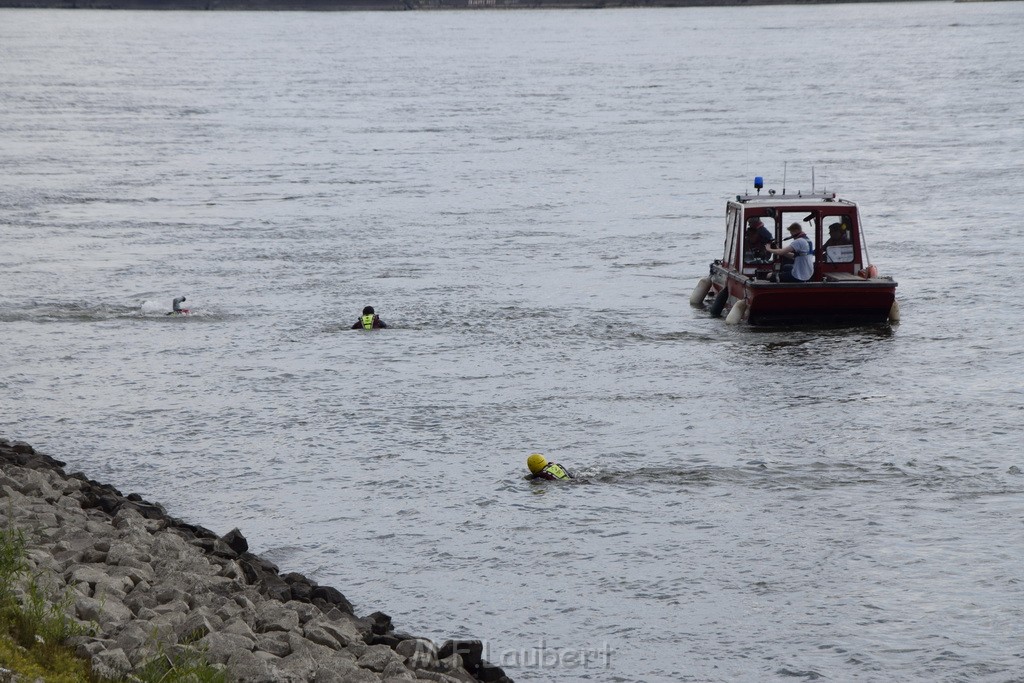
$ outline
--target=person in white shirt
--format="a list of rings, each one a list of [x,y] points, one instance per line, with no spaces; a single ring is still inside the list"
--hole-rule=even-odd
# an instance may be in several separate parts
[[[814,266],[813,244],[810,239],[804,232],[800,224],[795,222],[788,227],[791,236],[785,241],[793,240],[789,244],[781,248],[766,247],[766,251],[784,258],[789,257],[793,259],[791,264],[783,264],[779,280],[781,282],[807,282],[813,274]]]

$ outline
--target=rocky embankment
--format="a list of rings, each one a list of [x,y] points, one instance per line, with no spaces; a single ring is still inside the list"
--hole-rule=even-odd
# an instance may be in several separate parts
[[[155,657],[172,656],[183,647],[203,651],[209,663],[225,667],[229,681],[344,683],[421,680],[446,682],[497,681],[511,683],[502,670],[481,660],[481,641],[448,641],[442,645],[393,630],[390,617],[380,612],[357,618],[349,601],[336,589],[320,585],[297,573],[281,574],[274,564],[249,552],[247,541],[237,529],[221,537],[206,529],[168,516],[162,507],[91,480],[79,473],[65,474],[63,463],[37,452],[28,444],[0,439],[0,524],[20,530],[25,538],[32,575],[55,595],[68,595],[71,615],[90,629],[90,635],[73,637],[70,644],[91,661],[94,673],[109,678],[126,677]]]

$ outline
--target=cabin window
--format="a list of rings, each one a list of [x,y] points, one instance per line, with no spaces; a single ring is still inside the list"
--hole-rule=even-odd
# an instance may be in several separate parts
[[[822,222],[824,240],[821,252],[824,263],[852,263],[854,259],[854,248],[852,236],[852,231],[849,218],[845,216],[824,216]]]
[[[731,264],[735,264],[737,259],[738,244],[740,236],[740,227],[742,212],[737,209],[730,209],[727,215],[727,229],[724,258],[724,262]]]
[[[773,218],[768,216],[761,217],[748,215],[744,224],[743,237],[743,261],[745,265],[756,266],[768,264],[771,260],[771,256],[766,249],[775,239],[775,223]]]

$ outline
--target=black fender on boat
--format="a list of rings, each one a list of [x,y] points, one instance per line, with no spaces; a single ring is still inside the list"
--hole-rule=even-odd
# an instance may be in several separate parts
[[[720,316],[725,306],[729,296],[729,291],[727,286],[721,289],[715,297],[709,308],[710,315],[716,318]]]

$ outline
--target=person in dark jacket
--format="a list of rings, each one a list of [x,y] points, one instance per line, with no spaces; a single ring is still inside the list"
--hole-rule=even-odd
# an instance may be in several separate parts
[[[190,312],[189,309],[182,309],[181,304],[186,301],[186,296],[181,296],[173,299],[172,304],[172,310],[165,315],[186,315]]]
[[[851,244],[850,234],[845,229],[845,224],[837,222],[828,226],[829,234],[829,238],[822,246],[826,249],[831,246],[840,245]]]
[[[527,466],[531,473],[525,478],[530,479],[561,480],[572,479],[573,475],[566,469],[559,464],[550,462],[542,454],[534,453],[527,458]]]
[[[362,314],[358,320],[352,325],[351,329],[362,329],[366,330],[375,329],[387,328],[387,326],[375,312],[373,306],[366,306],[363,310]]]

